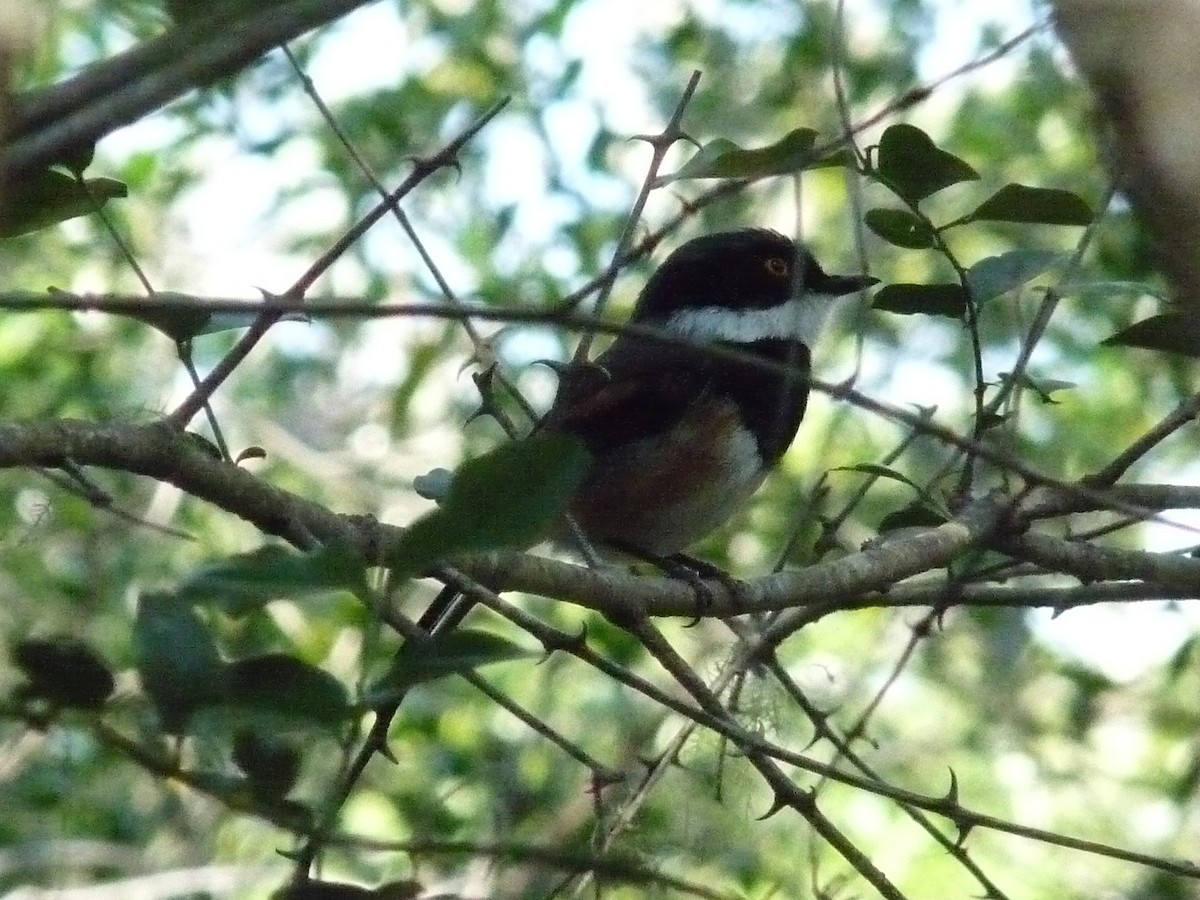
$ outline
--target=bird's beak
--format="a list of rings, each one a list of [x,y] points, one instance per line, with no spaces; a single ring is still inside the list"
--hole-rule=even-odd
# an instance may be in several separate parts
[[[822,285],[822,291],[834,296],[839,296],[866,289],[878,283],[880,279],[866,275],[851,275],[849,276],[829,276],[828,280]]]

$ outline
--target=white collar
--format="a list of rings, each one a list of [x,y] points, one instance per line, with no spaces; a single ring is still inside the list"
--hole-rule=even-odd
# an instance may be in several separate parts
[[[799,340],[811,349],[820,333],[836,297],[809,292],[774,306],[760,309],[735,309],[724,306],[709,306],[680,309],[670,315],[663,325],[667,330],[698,342],[724,341],[747,344],[771,338]]]

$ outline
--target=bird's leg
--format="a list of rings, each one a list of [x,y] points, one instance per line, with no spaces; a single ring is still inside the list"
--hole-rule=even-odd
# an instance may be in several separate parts
[[[720,567],[703,559],[684,553],[677,553],[668,558],[676,564],[690,570],[702,578],[719,581],[730,595],[732,599],[736,601],[740,595],[742,582]]]
[[[688,554],[678,553],[667,555],[654,554],[631,545],[615,544],[616,549],[655,567],[668,576],[689,583],[695,595],[697,604],[697,613],[690,625],[698,623],[705,613],[714,603],[715,599],[712,589],[705,583],[704,578],[720,581],[735,603],[741,595],[741,583],[718,566]]]

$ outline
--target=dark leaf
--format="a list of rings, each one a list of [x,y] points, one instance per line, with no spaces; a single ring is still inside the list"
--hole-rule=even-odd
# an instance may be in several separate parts
[[[191,602],[212,602],[234,615],[244,614],[280,597],[293,598],[342,590],[357,592],[365,588],[364,562],[347,548],[331,546],[307,553],[299,553],[277,544],[268,544],[250,553],[238,555],[205,565],[193,573],[179,589],[178,594]]]
[[[301,756],[299,748],[291,741],[283,737],[252,728],[240,729],[235,736],[232,757],[234,762],[250,780],[254,791],[260,797],[277,800],[285,798],[294,786],[300,770]]]
[[[1054,251],[1030,249],[1022,249],[984,258],[970,267],[967,273],[968,284],[977,303],[982,303],[1015,289],[1064,261],[1064,255]]]
[[[239,465],[248,460],[261,459],[266,459],[267,455],[265,449],[259,446],[251,446],[245,448],[237,454],[234,460],[235,465]]]
[[[883,208],[873,208],[864,215],[864,222],[874,233],[891,244],[908,249],[928,249],[935,244],[935,233],[923,219],[908,210]]]
[[[164,593],[146,593],[139,598],[134,628],[134,637],[137,666],[143,686],[156,708],[167,733],[182,734],[192,714],[201,707],[220,700],[225,690],[224,666],[208,628],[188,603],[176,596]]]
[[[1033,187],[1012,183],[1003,187],[966,217],[966,221],[999,221],[1038,224],[1086,226],[1091,222],[1094,214],[1086,202],[1076,194],[1065,190]]]
[[[227,667],[226,683],[228,690],[225,705],[249,716],[256,726],[281,730],[294,727],[315,726],[324,730],[337,730],[352,711],[345,689],[339,681],[319,668],[282,653],[270,653],[237,660]]]
[[[416,575],[437,558],[456,553],[514,547],[524,548],[543,539],[587,473],[591,457],[579,440],[562,434],[541,433],[504,445],[476,459],[465,462],[456,472],[439,507],[409,525],[389,562],[400,576]]]
[[[1127,346],[1153,350],[1191,357],[1200,357],[1200,319],[1191,314],[1167,313],[1154,316],[1136,323],[1102,341],[1104,346]]]
[[[910,314],[919,313],[944,316],[960,320],[966,314],[967,292],[960,284],[948,283],[926,285],[902,283],[887,285],[874,294],[873,308],[900,314]]]
[[[716,139],[704,145],[692,158],[673,174],[659,177],[653,186],[658,187],[683,179],[710,178],[745,178],[789,174],[799,171],[814,162],[811,151],[819,133],[809,128],[796,128],[775,143],[763,148],[744,149],[728,139]]]
[[[12,651],[13,661],[29,681],[25,691],[26,695],[49,701],[60,706],[92,709],[101,707],[114,690],[115,684],[112,672],[97,652],[85,643],[71,636],[21,640]]]
[[[107,178],[85,179],[86,188],[78,183],[74,177],[52,169],[47,169],[40,172],[24,174],[13,183],[6,183],[0,208],[0,237],[9,237],[37,230],[65,220],[90,213],[109,199],[127,196],[127,186],[121,182]]]
[[[303,884],[290,885],[279,890],[272,895],[272,900],[373,900],[375,893],[369,889],[346,883],[311,880]]]
[[[914,502],[900,509],[887,514],[881,520],[877,529],[880,534],[884,534],[906,528],[919,528],[936,527],[947,521],[945,515],[936,511],[920,500]]]
[[[242,0],[208,0],[208,2],[196,2],[196,0],[164,0],[164,4],[171,18],[178,24],[189,24],[203,21],[207,19],[214,20],[224,17],[235,11],[240,7],[249,8],[250,4]]]
[[[998,427],[1003,424],[1008,420],[1008,415],[988,411],[984,410],[980,420],[980,429],[986,431]]]
[[[878,166],[879,173],[899,196],[911,203],[915,203],[947,187],[961,182],[978,179],[978,175],[973,168],[960,158],[937,147],[925,132],[915,126],[901,123],[889,127],[884,133],[879,143]]]
[[[472,670],[482,665],[530,656],[531,652],[508,640],[485,631],[464,629],[422,640],[409,640],[399,651],[392,666],[386,674],[368,690],[366,701],[369,706],[376,707],[392,702],[415,684]]]

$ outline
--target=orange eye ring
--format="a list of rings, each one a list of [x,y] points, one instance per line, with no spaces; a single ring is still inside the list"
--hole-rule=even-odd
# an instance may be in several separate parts
[[[790,266],[787,260],[781,257],[769,257],[764,262],[764,266],[769,274],[779,278],[790,277]]]

